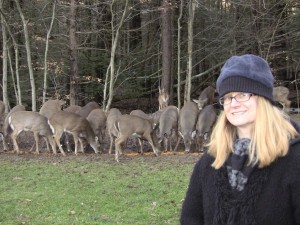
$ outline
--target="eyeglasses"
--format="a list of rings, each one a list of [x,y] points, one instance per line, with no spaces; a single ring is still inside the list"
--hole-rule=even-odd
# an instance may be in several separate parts
[[[222,105],[226,105],[231,103],[232,101],[232,99],[234,99],[238,102],[245,102],[249,100],[251,96],[255,95],[251,93],[240,93],[233,96],[227,96],[219,98],[219,103]]]

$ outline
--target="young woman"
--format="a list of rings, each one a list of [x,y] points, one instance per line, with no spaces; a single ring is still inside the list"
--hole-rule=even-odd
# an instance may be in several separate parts
[[[180,221],[182,225],[206,224],[213,225],[300,225],[300,139],[299,134],[300,128],[296,123],[292,122],[284,112],[273,105],[273,99],[272,92],[274,79],[267,62],[259,56],[247,54],[240,56],[234,56],[227,60],[222,69],[216,85],[219,96],[219,103],[224,106],[212,133],[207,154],[204,154],[194,167],[182,209]]]

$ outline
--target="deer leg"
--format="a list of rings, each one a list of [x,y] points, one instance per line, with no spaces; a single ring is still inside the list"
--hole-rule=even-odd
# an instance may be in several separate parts
[[[16,140],[18,136],[18,133],[14,131],[13,131],[11,135],[12,141],[13,141],[14,149],[17,153],[18,155],[20,153],[18,144]]]
[[[155,155],[158,156],[158,152],[159,152],[157,148],[155,146],[152,140],[151,134],[149,138],[149,136],[144,138],[148,141],[152,148]]]
[[[177,133],[176,137],[177,136],[176,140],[177,139],[176,147],[175,145],[174,152],[176,152],[178,147],[180,143],[181,138],[180,137]]]
[[[60,143],[60,139],[63,132],[60,132],[56,131],[56,133],[54,135],[54,139],[56,143],[59,148],[61,153],[65,156],[66,156],[66,155]]]
[[[3,140],[3,145],[4,151],[8,151],[8,146],[7,135],[5,134],[4,133],[3,138],[2,142]]]
[[[73,135],[75,146],[75,155],[78,155],[78,148],[79,138],[77,134],[73,133]]]
[[[139,137],[138,140],[140,147],[140,151],[143,156],[143,139],[142,141]]]
[[[122,143],[127,142],[125,141],[129,138],[127,137],[120,137],[120,136],[116,138],[115,143],[115,159],[118,163],[119,161],[119,156],[122,152],[121,147],[122,149],[121,145],[122,147]]]
[[[30,150],[28,151],[32,152],[35,146],[35,142],[34,142]]]
[[[80,144],[81,152],[84,153],[85,153],[85,148],[84,150],[85,147],[83,141],[83,139],[82,138],[78,138]]]
[[[110,133],[109,135],[110,139],[110,143],[109,154],[112,154],[112,148],[114,140],[114,139]]]
[[[51,137],[47,137],[48,141],[50,144],[52,148],[54,156],[55,155],[57,154],[56,144],[54,139],[51,135]]]
[[[34,136],[36,148],[36,153],[39,153],[39,134],[36,132],[34,132]]]
[[[49,142],[47,137],[44,137],[45,143],[46,143],[47,151],[48,152],[50,153],[51,151],[50,152]]]
[[[168,140],[169,143],[168,143],[170,151],[171,152],[173,152],[172,143],[172,134],[171,134]]]
[[[164,151],[165,152],[169,151],[168,150],[168,137],[165,135],[163,139]]]

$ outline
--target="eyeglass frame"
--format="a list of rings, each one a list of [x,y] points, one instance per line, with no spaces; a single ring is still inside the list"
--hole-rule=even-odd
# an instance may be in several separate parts
[[[255,96],[255,94],[251,93],[250,93],[243,92],[239,93],[234,96],[223,97],[219,98],[219,104],[223,106],[226,105],[228,105],[232,103],[232,99],[235,99],[235,101],[240,102],[245,102],[250,100],[251,96]],[[244,95],[248,96],[248,99],[244,100],[241,101],[236,99],[237,96],[241,96],[239,95]],[[231,99],[229,100],[231,101],[225,104],[224,103],[225,98]],[[222,102],[223,100],[223,104]]]

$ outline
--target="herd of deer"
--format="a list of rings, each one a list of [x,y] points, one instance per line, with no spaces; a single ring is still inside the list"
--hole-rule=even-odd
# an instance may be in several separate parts
[[[147,114],[141,110],[134,110],[127,114],[122,114],[120,110],[116,108],[110,109],[107,113],[103,111],[98,103],[94,102],[90,102],[83,107],[75,105],[62,109],[65,101],[59,100],[49,100],[43,104],[39,112],[26,111],[24,106],[20,105],[15,106],[6,116],[4,103],[0,101],[0,125],[4,151],[8,151],[8,138],[11,137],[13,143],[14,151],[20,154],[17,138],[22,131],[30,131],[34,134],[35,143],[31,150],[35,147],[37,154],[39,151],[39,140],[40,136],[44,138],[49,152],[52,147],[53,154],[57,154],[57,145],[62,155],[66,155],[61,143],[63,139],[68,151],[71,151],[70,142],[70,137],[73,136],[75,154],[77,155],[79,151],[83,152],[88,143],[96,153],[102,152],[100,148],[100,141],[104,140],[107,131],[110,141],[109,154],[112,154],[113,144],[115,144],[115,160],[119,163],[119,157],[122,152],[122,147],[130,137],[134,136],[139,140],[140,146],[140,152],[143,153],[143,141],[146,140],[150,144],[155,155],[159,154],[161,148],[165,151],[176,151],[182,139],[185,147],[185,152],[190,152],[193,144],[199,151],[208,139],[213,126],[217,118],[217,111],[214,107],[215,99],[215,88],[211,86],[207,86],[201,93],[198,99],[185,103],[183,107],[179,109],[175,106],[169,105],[169,98],[167,93],[163,90],[159,90],[159,110],[154,113]],[[287,109],[290,105],[288,98],[289,90],[284,87],[275,87],[273,93],[275,100],[279,102]],[[174,149],[172,145],[175,141],[176,145]]]

